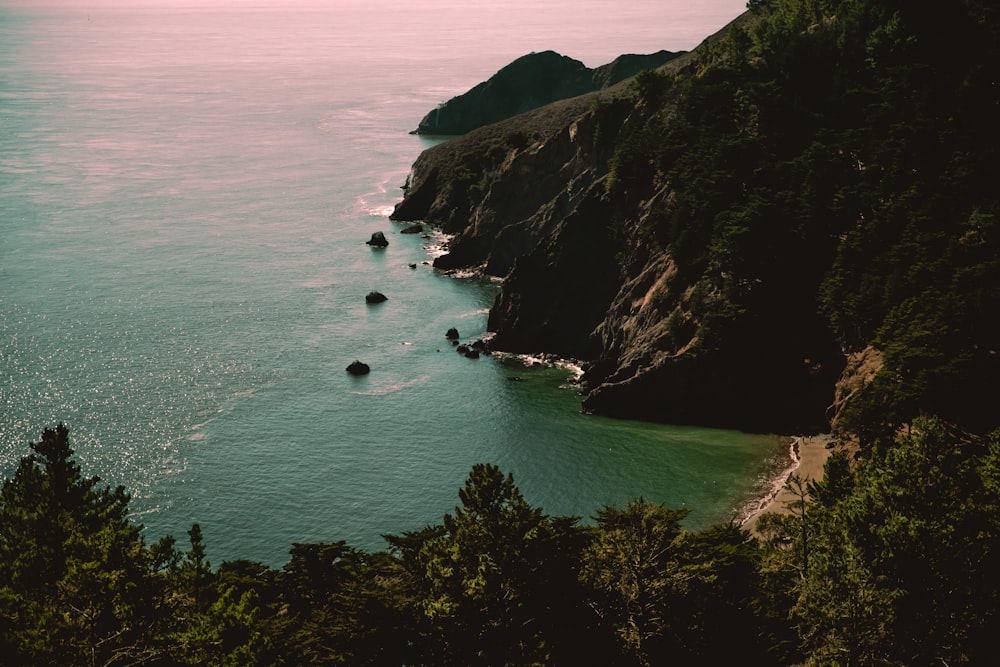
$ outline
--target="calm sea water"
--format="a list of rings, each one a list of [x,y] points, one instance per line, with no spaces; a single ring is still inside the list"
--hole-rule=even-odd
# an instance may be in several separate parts
[[[404,235],[387,219],[412,162],[431,140],[407,134],[430,107],[476,84],[524,52],[553,48],[596,67],[621,53],[688,48],[741,12],[743,0],[707,2],[511,2],[395,2],[223,3],[201,6],[103,1],[44,7],[35,2],[0,6],[0,467],[6,477],[44,427],[66,421],[85,471],[133,492],[132,509],[152,539],[201,522],[213,561],[245,557],[281,565],[292,542],[344,540],[363,548],[383,548],[380,534],[420,528],[450,510],[472,464],[491,461],[512,472],[529,501],[554,514],[590,515],[602,504],[640,496],[692,509],[689,528],[729,518],[751,497],[782,451],[775,439],[726,431],[669,427],[583,416],[566,369],[533,369],[489,358],[470,361],[454,353],[442,335],[454,325],[466,339],[482,335],[496,284],[441,276],[425,264],[436,240]],[[356,357],[372,365],[371,375],[354,379],[343,368]],[[390,247],[375,252],[363,243],[375,229],[387,232]],[[387,303],[367,307],[363,296],[374,288],[388,295]]]

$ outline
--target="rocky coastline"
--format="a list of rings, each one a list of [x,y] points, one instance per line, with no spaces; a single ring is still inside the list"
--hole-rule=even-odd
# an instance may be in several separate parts
[[[502,288],[489,314],[490,346],[497,351],[552,354],[584,361],[582,410],[616,417],[722,427],[773,433],[827,433],[836,415],[829,410],[848,359],[809,300],[794,301],[783,287],[764,295],[758,310],[728,317],[712,310],[709,295],[646,230],[673,194],[669,184],[661,182],[651,190],[613,190],[608,181],[616,148],[627,127],[650,112],[630,77],[618,83],[548,104],[476,129],[425,151],[417,158],[403,188],[405,195],[390,217],[395,221],[425,223],[451,236],[447,252],[433,260],[437,269],[475,271],[503,279]],[[682,77],[698,73],[700,54],[716,46],[730,30],[750,20],[745,14],[691,52],[656,67],[661,76]],[[794,282],[794,270],[784,276]]]

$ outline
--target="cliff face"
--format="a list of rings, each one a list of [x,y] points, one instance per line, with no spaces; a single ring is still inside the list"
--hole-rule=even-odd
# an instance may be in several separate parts
[[[976,105],[1000,102],[977,60],[966,54],[973,75],[951,61],[931,83],[924,106],[913,106],[913,73],[939,64],[896,66],[891,77],[871,61],[877,51],[868,36],[881,25],[894,26],[899,44],[884,49],[894,58],[914,40],[905,30],[920,31],[919,14],[901,19],[858,3],[817,23],[798,25],[804,14],[780,16],[745,14],[686,56],[608,89],[561,101],[483,128],[424,152],[415,163],[394,220],[425,220],[454,235],[449,252],[434,263],[439,269],[474,268],[506,279],[488,318],[496,350],[553,353],[585,360],[583,409],[613,416],[783,432],[844,428],[877,437],[874,421],[893,429],[920,411],[932,410],[985,428],[997,422],[987,406],[998,392],[962,389],[960,378],[984,378],[997,370],[997,328],[981,319],[987,303],[1000,307],[999,261],[980,252],[990,238],[1000,239],[999,204],[975,174],[993,160],[996,149],[972,150],[975,136],[996,134]],[[942,128],[948,138],[923,146],[886,138],[915,124]],[[989,32],[957,10],[953,21],[981,41],[957,33],[956,41],[990,51]],[[929,164],[936,178],[956,179],[956,193],[918,199]],[[940,102],[945,74],[971,99],[964,109]],[[946,176],[935,166],[943,159],[956,166]],[[967,90],[977,76],[984,83],[973,96]],[[953,129],[960,116],[969,134]]]
[[[734,322],[728,345],[712,351],[699,346],[696,334],[704,315],[684,310],[693,288],[690,278],[679,273],[669,251],[642,232],[659,204],[671,197],[671,187],[661,183],[654,192],[619,196],[608,192],[609,165],[624,126],[650,112],[630,96],[628,85],[562,102],[480,129],[424,152],[413,166],[404,197],[392,215],[395,220],[423,220],[453,235],[448,253],[434,261],[438,269],[472,268],[506,279],[488,322],[494,349],[519,352],[545,352],[587,361],[583,382],[585,410],[621,417],[780,431],[823,428],[834,382],[843,363],[835,344],[811,312],[805,327],[797,320],[798,310],[776,320],[754,317]],[[693,67],[687,57],[666,66],[670,73]]]
[[[473,132],[423,152],[416,161],[404,187],[406,195],[393,211],[392,219],[402,221],[423,220],[454,236],[448,254],[435,260],[435,266],[444,269],[476,267],[493,276],[506,276],[516,258],[526,254],[578,204],[583,193],[607,172],[608,147],[595,146],[587,126],[593,122],[593,114],[588,111],[595,97],[591,94],[559,102]]]
[[[645,69],[658,67],[681,54],[665,51],[643,55],[629,54],[621,56],[611,63],[595,69],[588,68],[581,62],[552,51],[524,55],[503,68],[488,80],[461,95],[454,97],[430,112],[422,119],[414,133],[455,135],[464,134],[476,128],[503,120],[550,103],[606,88]]]

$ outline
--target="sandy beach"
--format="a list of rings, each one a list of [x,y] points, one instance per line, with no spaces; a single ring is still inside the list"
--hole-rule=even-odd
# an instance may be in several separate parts
[[[827,447],[832,438],[826,434],[813,436],[800,436],[793,438],[790,447],[793,463],[784,473],[770,495],[763,501],[760,509],[745,520],[742,526],[754,533],[759,515],[766,513],[788,513],[787,504],[796,498],[783,483],[791,474],[796,473],[804,480],[818,480],[823,477],[824,465],[832,450]]]

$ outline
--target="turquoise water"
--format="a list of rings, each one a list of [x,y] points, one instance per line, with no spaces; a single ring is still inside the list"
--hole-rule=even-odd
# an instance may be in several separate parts
[[[439,275],[426,264],[440,239],[404,235],[387,219],[414,158],[432,141],[408,134],[426,110],[473,85],[527,51],[554,48],[596,67],[624,51],[689,48],[740,12],[742,2],[708,3],[696,10],[666,3],[632,3],[630,12],[607,12],[608,2],[491,3],[483,8],[435,0],[404,16],[380,1],[289,4],[278,10],[237,3],[198,8],[151,2],[127,9],[112,2],[0,9],[0,466],[6,476],[44,427],[66,421],[86,472],[131,489],[133,511],[153,538],[201,523],[213,561],[245,557],[281,565],[292,542],[346,539],[357,547],[382,548],[381,534],[419,528],[449,511],[472,464],[491,461],[512,472],[529,501],[554,514],[590,515],[602,504],[640,496],[692,509],[689,528],[732,517],[755,493],[785,449],[772,438],[715,430],[669,427],[583,416],[565,368],[534,368],[493,358],[470,360],[454,353],[443,333],[454,325],[465,340],[483,335],[496,283]],[[372,374],[356,379],[343,370],[355,357],[372,365]],[[363,243],[375,229],[387,232],[389,248],[374,251]],[[390,300],[368,307],[363,296],[376,288]]]

